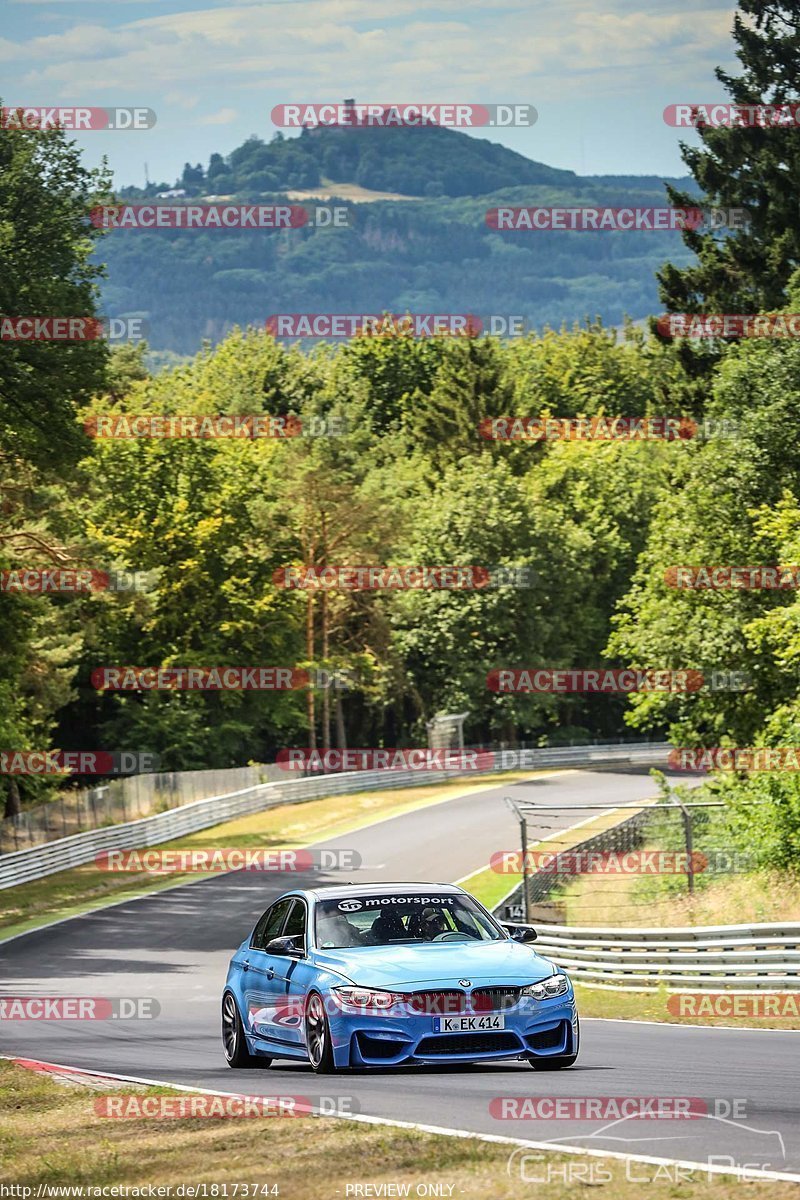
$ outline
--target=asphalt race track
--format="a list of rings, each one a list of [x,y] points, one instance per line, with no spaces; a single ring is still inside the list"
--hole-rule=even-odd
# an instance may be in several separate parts
[[[7,1021],[0,1024],[0,1053],[220,1091],[338,1098],[342,1110],[462,1130],[699,1163],[727,1161],[773,1171],[800,1173],[800,1032],[714,1029],[611,1021],[584,1021],[582,1053],[574,1069],[558,1073],[536,1073],[526,1063],[375,1071],[318,1078],[302,1064],[280,1063],[262,1071],[233,1072],[224,1064],[219,1033],[220,996],[229,957],[271,899],[287,888],[314,882],[342,882],[342,872],[290,877],[243,872],[217,876],[70,920],[0,944],[1,995],[155,997],[161,1013],[154,1021]],[[357,850],[363,861],[357,882],[407,880],[451,882],[485,865],[491,852],[517,846],[517,828],[503,796],[567,805],[628,803],[654,794],[647,771],[570,771],[477,793],[384,821],[323,845]],[[706,1099],[713,1115],[691,1120],[499,1120],[490,1114],[490,1100],[499,1097],[690,1097]],[[539,835],[590,816],[580,811],[562,818],[547,814]],[[731,1114],[730,1103],[744,1100],[745,1116]]]

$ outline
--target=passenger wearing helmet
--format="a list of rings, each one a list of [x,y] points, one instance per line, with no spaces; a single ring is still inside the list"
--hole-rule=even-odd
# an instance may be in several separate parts
[[[392,941],[408,938],[408,934],[401,917],[398,913],[390,911],[382,911],[371,926],[371,936],[374,944],[385,944]]]

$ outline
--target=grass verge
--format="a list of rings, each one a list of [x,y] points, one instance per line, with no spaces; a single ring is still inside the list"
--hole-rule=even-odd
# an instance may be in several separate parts
[[[683,1018],[668,1009],[669,998],[676,995],[663,987],[647,992],[613,991],[590,987],[575,983],[575,991],[580,1013],[584,1017],[639,1020],[691,1025],[726,1026],[745,1028],[800,1030],[800,992],[790,993],[789,1007],[796,1012],[786,1016],[714,1015],[692,1012]],[[743,1003],[750,999],[720,986],[714,994],[735,997],[739,995]],[[769,994],[761,993],[763,1001],[770,999]]]
[[[567,923],[576,926],[674,927],[800,921],[800,878],[773,871],[760,871],[740,874],[721,874],[704,878],[697,876],[697,890],[692,895],[685,889],[685,877],[621,875],[595,875],[580,877],[569,883],[559,894],[558,899],[566,905]]]
[[[639,1200],[645,1183],[651,1200],[740,1200],[742,1183],[734,1178],[648,1164],[545,1153],[486,1142],[326,1118],[107,1119],[95,1114],[96,1091],[80,1086],[65,1086],[48,1077],[0,1060],[0,1182],[37,1189],[67,1185],[89,1187],[170,1187],[174,1198],[180,1185],[207,1184],[206,1196],[234,1197],[233,1185],[239,1183],[242,1198],[278,1195],[286,1200],[338,1200],[354,1193],[353,1185],[400,1185],[391,1190],[360,1191],[360,1195],[425,1194],[418,1185],[428,1185],[428,1193],[474,1200],[516,1200],[527,1195],[548,1200],[572,1200],[590,1183],[610,1184],[614,1197]],[[768,1182],[752,1182],[747,1189],[749,1200],[797,1196],[797,1185]],[[168,1089],[123,1089],[114,1094],[163,1095]]]

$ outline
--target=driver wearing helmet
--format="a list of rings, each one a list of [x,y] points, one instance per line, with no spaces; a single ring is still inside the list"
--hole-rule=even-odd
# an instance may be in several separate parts
[[[422,937],[426,940],[432,940],[438,935],[444,933],[449,932],[450,927],[442,910],[438,908],[431,907],[427,907],[423,910],[421,923],[422,927]]]
[[[379,944],[384,944],[396,940],[402,940],[408,937],[407,932],[401,916],[397,913],[389,911],[385,911],[380,913],[372,925],[370,932],[374,941]]]

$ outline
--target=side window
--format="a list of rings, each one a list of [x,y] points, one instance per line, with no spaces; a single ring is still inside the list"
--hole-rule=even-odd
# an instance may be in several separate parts
[[[286,917],[292,904],[292,899],[288,898],[274,905],[265,912],[259,921],[254,931],[250,944],[252,949],[263,949],[269,940],[280,935]]]
[[[305,938],[306,928],[306,907],[303,901],[296,899],[283,932],[283,936],[293,936]]]

